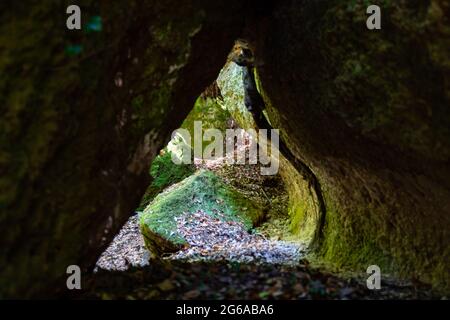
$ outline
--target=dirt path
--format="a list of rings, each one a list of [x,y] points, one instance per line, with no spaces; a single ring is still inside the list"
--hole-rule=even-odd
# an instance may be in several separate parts
[[[145,267],[113,272],[102,270],[92,276],[87,282],[87,290],[74,298],[105,299],[223,299],[292,299],[296,300],[309,299],[438,299],[442,297],[433,294],[426,288],[416,287],[408,283],[392,282],[388,280],[382,280],[382,290],[367,290],[364,278],[342,278],[310,268],[305,260],[295,267],[290,266],[247,264],[218,262],[200,263],[187,263],[173,262],[169,264],[153,263]]]

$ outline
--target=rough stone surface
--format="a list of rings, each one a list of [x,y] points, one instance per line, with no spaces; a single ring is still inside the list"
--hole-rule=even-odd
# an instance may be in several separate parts
[[[257,70],[261,88],[264,93],[273,125],[281,128],[284,138],[294,153],[310,167],[320,181],[327,208],[320,250],[320,256],[330,263],[365,270],[369,264],[377,264],[384,270],[419,279],[441,288],[450,288],[450,275],[448,267],[450,263],[450,169],[448,165],[450,153],[450,93],[449,89],[450,73],[450,25],[448,19],[449,1],[384,1],[381,5],[383,13],[382,31],[369,32],[366,28],[365,1],[312,1],[289,1],[275,6],[273,14],[260,19],[249,34],[253,39],[259,59]]]
[[[55,288],[65,290],[66,267],[77,263],[85,271],[94,264],[98,255],[137,205],[149,181],[148,168],[150,161],[163,146],[173,129],[180,125],[199,93],[215,79],[242,25],[244,1],[197,1],[181,4],[177,1],[133,1],[119,2],[83,0],[77,3],[82,9],[84,23],[92,18],[101,19],[101,31],[70,31],[65,28],[66,6],[64,2],[51,0],[40,3],[10,2],[1,10],[0,37],[0,73],[5,76],[0,81],[0,103],[3,112],[0,121],[0,161],[2,169],[0,180],[0,240],[2,247],[0,254],[0,297],[11,297],[52,294]]]

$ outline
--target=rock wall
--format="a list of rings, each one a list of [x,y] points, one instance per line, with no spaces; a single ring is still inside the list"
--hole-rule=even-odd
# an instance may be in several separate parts
[[[382,31],[369,31],[366,27],[365,1],[285,1],[275,6],[273,13],[261,18],[249,29],[259,58],[258,71],[260,86],[266,97],[272,124],[281,130],[292,151],[310,167],[320,181],[326,205],[326,214],[320,246],[317,252],[324,261],[334,265],[351,267],[364,273],[369,265],[378,264],[384,272],[392,272],[424,281],[449,290],[450,276],[448,269],[450,253],[450,168],[449,164],[450,146],[450,78],[449,5],[447,1],[375,1],[382,6]]]
[[[196,98],[215,78],[241,28],[243,22],[241,1],[193,1],[181,4],[177,1],[76,1],[82,10],[83,31],[66,30],[66,11],[69,1],[50,0],[37,4],[30,1],[11,2],[1,11],[0,34],[0,103],[2,111],[0,122],[0,164],[2,173],[0,177],[0,244],[0,297],[22,297],[54,293],[55,288],[65,290],[66,267],[73,264],[80,265],[84,271],[92,265],[110,239],[133,211],[149,182],[148,165],[192,107]]]

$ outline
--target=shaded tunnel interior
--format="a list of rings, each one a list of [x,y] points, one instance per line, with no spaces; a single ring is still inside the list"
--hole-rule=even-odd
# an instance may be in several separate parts
[[[15,3],[9,12],[2,13],[0,73],[5,75],[0,83],[3,114],[0,125],[2,131],[0,162],[2,166],[0,209],[0,240],[4,249],[0,254],[0,297],[64,296],[67,265],[79,265],[84,274],[91,274],[98,258],[134,212],[144,212],[152,203],[164,207],[168,203],[153,201],[169,184],[177,185],[180,198],[193,190],[209,200],[208,186],[239,206],[243,221],[258,227],[272,223],[271,232],[284,228],[294,240],[308,245],[293,272],[303,279],[306,265],[344,277],[347,271],[363,274],[371,264],[397,279],[407,280],[440,293],[448,293],[450,283],[449,264],[450,138],[448,36],[450,30],[445,1],[383,3],[383,29],[372,32],[367,31],[364,1],[289,1],[281,3],[233,1],[196,1],[181,5],[176,1],[128,3],[100,4],[84,0],[86,20],[94,25],[90,32],[72,32],[63,28],[64,17],[43,19],[55,10],[65,12],[63,6],[52,1],[29,8]],[[226,175],[212,176],[196,167],[172,168],[167,147],[172,131],[184,125],[190,129],[197,110],[202,121],[218,121],[222,129],[255,127],[246,107],[243,71],[252,76],[264,109],[261,119],[280,133],[280,169],[276,179],[230,181],[234,191],[221,184]],[[186,266],[175,262],[173,271],[156,261],[143,269],[115,275],[117,281],[139,286],[139,281],[148,281],[153,287],[142,298],[158,298],[169,284],[161,285],[167,275],[185,275]],[[230,61],[236,39],[245,39],[252,53],[251,69]],[[284,217],[279,224],[254,214],[274,196]],[[262,202],[244,206],[233,191],[247,192],[253,182]],[[99,271],[97,281],[94,288],[103,287],[110,277]],[[208,266],[195,261],[197,275],[204,273]],[[234,287],[246,281],[237,274],[232,280]],[[220,266],[220,272],[236,272],[230,266]],[[258,273],[245,264],[243,274]],[[294,288],[297,283],[283,282],[283,288]],[[261,266],[263,275],[272,267]],[[161,176],[174,169],[174,176]],[[188,186],[202,186],[197,192]],[[210,120],[204,110],[212,110]],[[199,213],[198,219],[209,219]]]

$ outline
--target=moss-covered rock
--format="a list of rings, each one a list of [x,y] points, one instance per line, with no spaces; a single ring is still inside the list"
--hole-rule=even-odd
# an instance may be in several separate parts
[[[147,189],[142,199],[137,211],[142,211],[148,206],[155,196],[166,188],[186,178],[195,172],[195,166],[192,164],[174,164],[172,158],[173,157],[172,152],[168,148],[164,148],[160,153],[153,161],[150,168],[150,174],[153,179],[150,185]]]
[[[243,68],[232,62],[227,62],[219,74],[217,81],[219,87],[223,98],[222,104],[237,122],[241,128],[246,129],[255,128],[255,124],[251,114],[246,108],[244,102],[243,72]]]
[[[197,99],[192,110],[183,122],[181,127],[188,130],[193,138],[194,136],[194,123],[197,121],[202,121],[202,130],[213,129],[218,129],[224,133],[227,128],[227,121],[230,119],[231,115],[229,111],[221,102],[220,98],[205,97],[201,96]],[[205,145],[209,142],[204,141]]]
[[[237,221],[242,222],[249,230],[262,218],[263,212],[262,208],[243,196],[236,190],[232,187],[224,183],[221,178],[210,171],[201,170],[193,175],[167,189],[162,193],[157,196],[140,217],[140,223],[142,232],[147,246],[152,253],[159,257],[162,253],[176,251],[182,247],[187,242],[178,234],[175,218],[185,213],[191,213],[201,210],[216,218],[224,219],[226,221]]]

